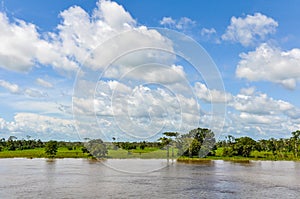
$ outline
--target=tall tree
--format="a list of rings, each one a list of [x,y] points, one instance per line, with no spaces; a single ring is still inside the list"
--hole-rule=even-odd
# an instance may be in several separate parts
[[[101,139],[93,139],[86,143],[86,145],[85,145],[90,154],[96,158],[102,158],[107,156],[108,152],[106,145]]]
[[[177,139],[180,146],[181,144],[180,148],[183,149],[183,155],[204,157],[210,153],[210,152],[213,148],[215,144],[215,140],[213,131],[209,129],[205,128],[197,128],[192,130],[187,134],[181,135],[181,137]],[[188,147],[185,146],[188,145]]]
[[[256,146],[256,141],[249,137],[239,137],[241,138],[236,138],[236,142],[234,146],[235,153],[239,156],[249,157],[252,150],[254,150]]]
[[[58,149],[58,142],[56,141],[51,140],[47,142],[45,146],[45,153],[51,158],[55,157],[56,154]]]
[[[174,158],[174,141],[173,137],[175,138],[180,134],[177,132],[164,132],[163,135],[167,136],[169,144],[168,142],[167,147],[167,156],[169,159],[169,145],[171,145],[172,149],[172,158]]]

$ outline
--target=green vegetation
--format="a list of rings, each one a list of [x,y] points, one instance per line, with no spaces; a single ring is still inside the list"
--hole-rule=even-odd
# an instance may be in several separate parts
[[[0,138],[0,158],[12,158],[16,157],[35,158],[94,158],[118,158],[122,159],[127,158],[143,158],[152,159],[156,158],[169,159],[171,158],[180,161],[195,161],[216,160],[218,159],[236,161],[263,160],[300,160],[300,130],[293,132],[290,138],[282,139],[284,138],[277,139],[271,138],[267,140],[264,139],[256,141],[249,137],[242,137],[236,138],[230,135],[227,136],[225,140],[215,141],[214,134],[210,129],[200,128],[196,128],[185,134],[180,135],[176,132],[165,132],[161,138],[156,142],[148,142],[144,141],[138,142],[117,142],[113,137],[113,142],[104,142],[100,139],[90,140],[84,144],[80,142],[73,142],[53,141],[43,142],[40,140],[33,140],[29,138],[26,140],[19,140],[15,137],[11,136],[6,140]]]
[[[45,151],[46,155],[48,155],[50,158],[54,158],[57,152],[58,146],[58,145],[57,141],[54,141],[50,140],[50,141],[46,143],[45,147]]]

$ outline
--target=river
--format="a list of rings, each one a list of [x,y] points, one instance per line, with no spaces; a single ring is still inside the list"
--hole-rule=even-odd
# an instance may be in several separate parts
[[[138,159],[116,160],[108,160],[104,162],[95,161],[84,159],[57,159],[53,160],[41,159],[0,159],[0,198],[96,198],[231,198],[300,198],[300,162],[286,161],[252,161],[248,162],[212,161],[207,161],[195,164],[191,164],[172,162],[167,163],[165,160],[142,160]]]

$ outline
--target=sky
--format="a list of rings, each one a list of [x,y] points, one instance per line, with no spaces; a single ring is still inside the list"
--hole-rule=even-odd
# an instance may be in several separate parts
[[[82,140],[86,138],[97,138],[135,141],[144,140],[156,140],[164,131],[174,131],[185,133],[196,127],[211,128],[218,139],[230,134],[238,137],[249,136],[255,139],[284,138],[290,137],[292,132],[300,129],[300,29],[299,2],[295,0],[283,1],[240,1],[236,0],[220,1],[215,0],[211,1],[137,0],[99,1],[95,0],[49,1],[27,0],[2,0],[0,11],[0,137],[6,138],[13,135],[20,139],[24,138],[28,135],[35,139]]]

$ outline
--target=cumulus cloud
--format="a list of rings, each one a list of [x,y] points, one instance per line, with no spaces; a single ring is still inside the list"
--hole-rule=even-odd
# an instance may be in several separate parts
[[[191,19],[187,17],[181,17],[181,18],[177,20],[170,17],[163,17],[162,20],[159,21],[160,25],[162,25],[170,28],[174,28],[180,30],[185,30],[196,25],[196,21],[194,21]]]
[[[235,96],[234,95],[234,99],[230,104],[230,106],[234,107],[235,109],[239,111],[244,112],[261,115],[269,115],[282,114],[289,110],[294,109],[293,105],[289,103],[282,100],[275,100],[272,98],[267,96],[267,94],[259,93],[258,94],[252,95],[239,94]]]
[[[194,88],[196,96],[200,99],[206,102],[217,103],[224,103],[228,102],[232,100],[232,95],[223,91],[221,91],[213,89],[208,89],[205,84],[199,83],[201,82],[196,82]]]
[[[115,78],[117,79],[134,80],[140,81],[149,82],[160,84],[172,84],[179,83],[185,81],[186,81],[186,75],[183,66],[177,65],[166,66],[164,65],[152,63],[150,61],[150,64],[145,64],[138,66],[125,66],[121,65],[112,67],[109,69],[105,71],[105,77]]]
[[[298,129],[299,125],[298,123],[300,119],[300,109],[287,101],[279,100],[273,98],[264,93],[257,92],[254,87],[240,89],[240,93],[234,96],[227,106],[232,110],[228,112],[228,119],[227,123],[229,127],[225,129],[227,133],[241,134],[240,136],[244,135],[254,134],[258,137],[264,136],[267,138],[271,136],[279,136],[277,137],[289,136],[290,132]]]
[[[297,83],[300,79],[300,49],[296,48],[292,49],[288,51],[283,51],[276,47],[270,45],[266,43],[263,43],[253,51],[246,53],[240,54],[241,59],[238,64],[236,71],[237,77],[241,78],[245,78],[251,81],[268,81],[281,84],[286,88],[290,89],[294,89]]]
[[[78,6],[71,7],[61,13],[62,23],[58,25],[59,32],[57,36],[61,41],[61,46],[64,52],[67,57],[72,57],[79,62],[84,64],[84,66],[91,68],[95,70],[103,69],[119,56],[132,50],[149,47],[150,48],[166,49],[172,52],[172,44],[165,38],[155,30],[151,30],[144,26],[137,26],[136,22],[124,8],[114,2],[106,1],[99,1],[98,6],[91,15]],[[139,56],[131,56],[126,54],[127,59],[123,58],[123,62],[118,65],[137,65],[141,63],[145,63],[145,60],[165,59],[158,51],[150,54],[146,52],[139,51]],[[114,40],[108,40],[112,38]]]
[[[226,32],[222,35],[222,39],[228,41],[238,42],[242,44],[243,46],[247,46],[252,45],[255,41],[259,40],[263,40],[265,39],[267,35],[275,33],[279,23],[272,18],[267,16],[260,13],[256,13],[253,15],[248,15],[244,18],[240,17],[237,18],[233,16],[231,19],[230,25],[227,28]]]
[[[30,97],[45,97],[47,94],[35,89],[27,88],[23,89],[19,87],[19,85],[5,81],[6,80],[0,80],[0,86],[8,90],[10,93],[15,94],[23,94]]]
[[[176,24],[176,21],[170,17],[163,17],[162,21],[161,19],[160,21],[160,25],[165,25],[172,26]]]
[[[61,12],[60,15],[62,21],[57,27],[57,33],[49,32],[40,34],[37,27],[33,24],[17,19],[9,20],[5,13],[0,13],[0,38],[2,42],[0,49],[0,67],[10,70],[25,72],[30,71],[35,65],[49,65],[62,74],[71,74],[78,70],[78,63],[86,63],[86,65],[97,69],[105,64],[105,60],[112,55],[117,55],[122,52],[126,46],[134,46],[138,47],[145,46],[167,49],[172,52],[172,47],[170,43],[155,30],[150,30],[144,26],[137,26],[136,22],[126,10],[122,6],[110,1],[99,1],[96,8],[91,15],[78,6],[73,6]],[[134,33],[130,34],[119,42],[117,48],[113,45],[105,49],[105,53],[93,50],[105,41],[123,32],[129,30],[134,31]],[[183,27],[185,23],[189,23],[189,19],[182,19],[178,25]]]
[[[60,54],[57,47],[53,44],[44,39],[42,39],[40,34],[38,33],[37,28],[34,24],[28,23],[22,20],[16,19],[12,21],[9,20],[5,13],[0,13],[0,38],[1,42],[0,51],[0,67],[8,70],[24,72],[29,70],[36,65],[36,62],[47,65],[52,65],[54,68],[69,71],[75,70],[77,67],[76,63],[73,62]]]
[[[118,30],[122,30],[128,26],[135,26],[136,22],[128,12],[120,5],[115,2],[107,1],[99,1],[97,4],[98,8],[94,12],[94,16],[98,17],[108,24],[114,29]]]
[[[271,97],[264,93],[258,92],[255,87],[242,88],[237,95],[233,95],[224,91],[220,91],[208,89],[205,85],[199,82],[196,82],[194,88],[195,94],[201,102],[201,101],[213,103],[226,103],[228,107],[227,117],[223,131],[226,134],[233,134],[241,136],[248,136],[254,133],[256,137],[261,137],[280,136],[278,137],[287,136],[292,131],[297,130],[300,119],[300,108],[299,108],[288,102],[283,100],[278,100]],[[207,120],[212,119],[208,112],[201,117],[202,124],[207,124]],[[219,118],[215,118],[219,122],[222,124],[222,120]],[[223,130],[221,127],[219,131]],[[214,125],[215,128],[218,125]]]
[[[200,107],[196,99],[181,94],[164,86],[159,87],[148,84],[136,86],[129,86],[115,80],[111,80],[107,81],[100,81],[98,84],[94,99],[81,98],[73,97],[73,110],[77,118],[81,120],[77,120],[79,126],[85,126],[86,121],[81,119],[81,116],[93,118],[96,114],[99,126],[95,127],[91,132],[96,132],[100,130],[109,136],[111,133],[124,132],[123,138],[130,135],[139,138],[143,137],[144,139],[154,136],[158,136],[164,131],[173,129],[172,130],[180,132],[188,130],[199,123],[199,113]]]
[[[7,121],[0,117],[0,128],[2,132],[2,137],[4,133],[8,135],[11,133],[23,135],[33,134],[37,136],[34,137],[42,138],[47,140],[53,138],[57,139],[58,136],[62,140],[67,140],[71,138],[73,139],[77,139],[75,132],[74,122],[72,120],[62,119],[54,117],[46,116],[33,113],[17,113],[14,117],[14,121]]]

